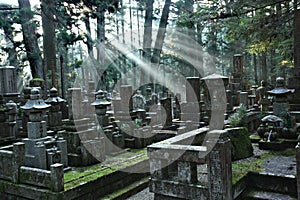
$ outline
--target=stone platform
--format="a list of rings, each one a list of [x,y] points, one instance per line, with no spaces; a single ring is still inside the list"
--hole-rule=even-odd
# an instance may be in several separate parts
[[[115,191],[125,187],[138,180],[140,180],[148,176],[147,172],[142,171],[149,168],[149,163],[145,148],[141,149],[139,150],[129,150],[119,155],[107,157],[105,162],[87,167],[75,167],[64,173],[64,190],[60,192],[55,192],[38,187],[21,184],[15,184],[5,180],[0,180],[0,196],[5,198],[18,199],[68,199],[100,199]]]

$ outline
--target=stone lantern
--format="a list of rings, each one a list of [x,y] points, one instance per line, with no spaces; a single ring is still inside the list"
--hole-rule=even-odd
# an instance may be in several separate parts
[[[35,139],[48,136],[46,134],[47,127],[46,126],[46,122],[41,120],[43,120],[43,112],[51,106],[47,104],[46,104],[43,99],[40,99],[40,93],[39,89],[35,88],[32,88],[30,98],[24,106],[21,106],[22,110],[29,111],[29,121],[27,125],[28,137],[28,138]]]
[[[100,90],[96,92],[96,100],[90,105],[95,106],[95,109],[98,121],[101,126],[104,127],[108,126],[108,115],[106,114],[107,110],[107,107],[111,105],[111,102],[107,101],[104,91]]]
[[[48,124],[51,130],[56,131],[60,129],[62,125],[62,114],[61,109],[62,105],[65,101],[65,100],[58,96],[58,90],[54,87],[50,89],[50,97],[44,101],[46,102],[44,103],[51,105],[50,111],[49,113]]]
[[[17,104],[11,100],[7,103],[6,102],[6,106],[8,109],[7,115],[8,117],[9,133],[10,136],[12,136],[16,137],[17,135],[16,119],[17,111]]]
[[[39,168],[44,169],[49,169],[51,164],[57,163],[61,163],[65,165],[63,166],[68,166],[67,148],[67,144],[65,140],[61,138],[55,138],[47,135],[47,130],[46,121],[43,121],[44,116],[43,113],[51,106],[45,103],[43,99],[40,98],[40,91],[36,88],[32,88],[30,98],[24,106],[21,106],[22,109],[29,112],[29,121],[27,125],[28,138],[22,140],[25,144],[25,165],[31,167]]]
[[[289,111],[288,95],[292,94],[296,90],[292,89],[288,89],[285,87],[284,78],[282,77],[278,77],[276,80],[276,88],[275,88],[272,90],[268,91],[269,94],[274,97],[273,110],[274,115],[279,116],[284,112]]]

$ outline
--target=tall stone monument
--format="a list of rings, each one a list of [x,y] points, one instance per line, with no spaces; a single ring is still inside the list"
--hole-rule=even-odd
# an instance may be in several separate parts
[[[11,99],[17,97],[19,94],[17,88],[17,83],[16,68],[12,66],[1,66],[0,69],[0,95],[4,95],[3,96],[5,100]]]
[[[295,89],[294,97],[290,99],[290,103],[291,109],[292,110],[300,111],[300,105],[299,101],[300,97],[300,10],[296,10],[294,16],[294,67],[292,70],[292,75],[288,80],[288,87],[291,88]]]

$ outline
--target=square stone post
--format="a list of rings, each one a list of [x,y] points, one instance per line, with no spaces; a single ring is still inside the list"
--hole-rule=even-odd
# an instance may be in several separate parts
[[[208,156],[208,183],[210,199],[215,200],[213,199],[224,200],[232,200],[232,174],[231,151],[231,145],[230,141],[227,136],[227,131],[223,130],[214,130],[208,133],[211,138],[207,142],[207,146],[212,145],[213,147],[211,151]],[[217,140],[216,144],[214,144],[214,140]]]
[[[51,191],[56,192],[60,192],[64,190],[64,177],[63,164],[57,163],[50,166],[51,174]]]
[[[300,144],[298,141],[298,145],[296,147],[296,170],[297,186],[297,199],[300,200]]]
[[[12,172],[13,170],[12,177],[12,181],[15,183],[19,183],[19,170],[22,165],[24,165],[25,161],[25,144],[21,142],[18,142],[13,144],[13,155]]]

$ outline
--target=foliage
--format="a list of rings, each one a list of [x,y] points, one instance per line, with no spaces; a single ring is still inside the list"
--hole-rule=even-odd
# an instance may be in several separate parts
[[[229,119],[228,117],[230,127],[237,127],[244,126],[246,114],[247,112],[247,107],[242,104],[237,110],[236,112],[229,116]]]

